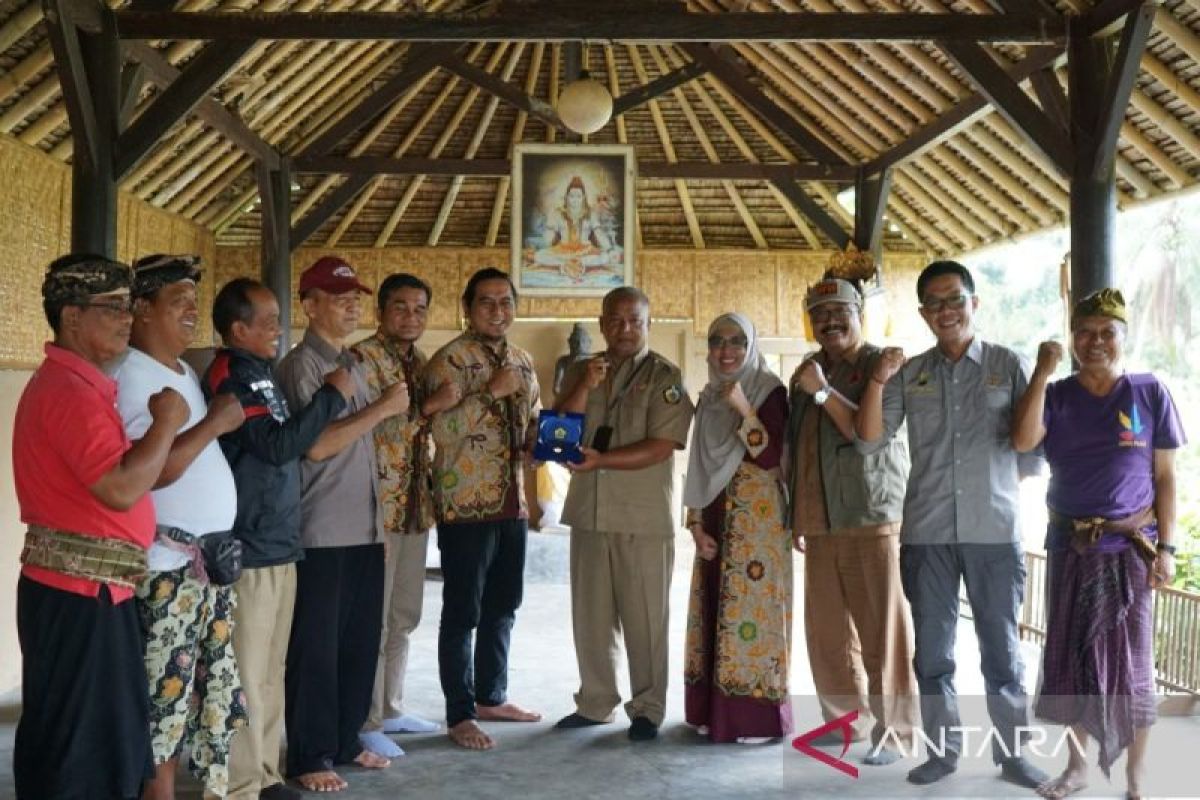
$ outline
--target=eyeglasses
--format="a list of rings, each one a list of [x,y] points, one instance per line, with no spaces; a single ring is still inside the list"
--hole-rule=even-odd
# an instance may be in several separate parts
[[[928,313],[938,313],[945,309],[956,310],[962,309],[966,306],[972,295],[968,293],[942,298],[928,297],[921,303],[921,308]]]
[[[121,300],[91,301],[77,305],[86,308],[96,308],[114,316],[120,316],[131,314],[133,309],[133,301],[129,299]]]
[[[835,319],[842,322],[848,321],[852,315],[854,307],[847,305],[834,308],[824,307],[818,307],[809,311],[810,318],[816,323],[823,323]]]
[[[709,349],[716,350],[727,347],[731,349],[744,350],[748,347],[748,339],[743,335],[736,335],[729,337],[723,337],[714,335],[709,337],[707,341]]]

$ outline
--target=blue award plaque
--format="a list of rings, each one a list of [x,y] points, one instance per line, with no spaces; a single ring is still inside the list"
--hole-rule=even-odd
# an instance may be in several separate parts
[[[533,453],[535,460],[546,461],[578,463],[584,459],[580,447],[584,426],[584,414],[543,410],[539,414],[538,425],[538,434]]]

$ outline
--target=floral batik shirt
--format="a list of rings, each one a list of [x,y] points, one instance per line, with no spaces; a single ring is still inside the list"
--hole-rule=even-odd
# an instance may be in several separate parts
[[[430,482],[431,468],[431,452],[428,420],[421,415],[420,408],[425,396],[420,376],[428,358],[414,345],[406,355],[399,344],[377,333],[355,345],[352,349],[364,368],[371,402],[378,399],[386,387],[403,378],[409,387],[410,403],[407,413],[389,418],[375,427],[373,434],[377,457],[377,469],[384,530],[390,533],[404,534],[425,532],[434,525]]]
[[[536,418],[541,409],[540,391],[531,356],[523,350],[502,340],[495,348],[468,330],[435,353],[425,369],[423,383],[426,398],[448,381],[458,384],[463,398],[456,406],[432,416],[431,427],[435,450],[433,461],[434,512],[439,523],[472,523],[528,518],[523,488],[523,452],[528,449],[536,432]],[[522,375],[522,385],[515,393],[499,399],[492,399],[487,385],[495,371],[507,363],[516,367]]]

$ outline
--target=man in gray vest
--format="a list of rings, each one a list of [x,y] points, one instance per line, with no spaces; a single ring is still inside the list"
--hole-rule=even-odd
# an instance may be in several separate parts
[[[862,340],[863,299],[853,284],[831,277],[809,288],[805,301],[814,336],[822,349],[804,361],[793,376],[788,441],[792,443],[791,466],[792,527],[796,548],[805,552],[805,627],[809,659],[821,708],[827,722],[858,710],[854,731],[855,741],[871,735],[872,747],[863,763],[880,766],[895,761],[899,754],[883,745],[884,734],[889,730],[906,742],[914,725],[916,685],[912,670],[913,637],[900,579],[898,539],[908,465],[906,447],[895,438],[873,456],[860,456],[854,447],[854,413],[882,350]]]

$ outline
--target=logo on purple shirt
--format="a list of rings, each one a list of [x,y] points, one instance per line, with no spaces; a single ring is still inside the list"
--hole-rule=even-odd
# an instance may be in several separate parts
[[[1143,433],[1145,428],[1141,421],[1138,406],[1134,403],[1129,414],[1118,410],[1118,418],[1123,430],[1119,434],[1119,445],[1123,447],[1147,447],[1146,439],[1138,437]]]

